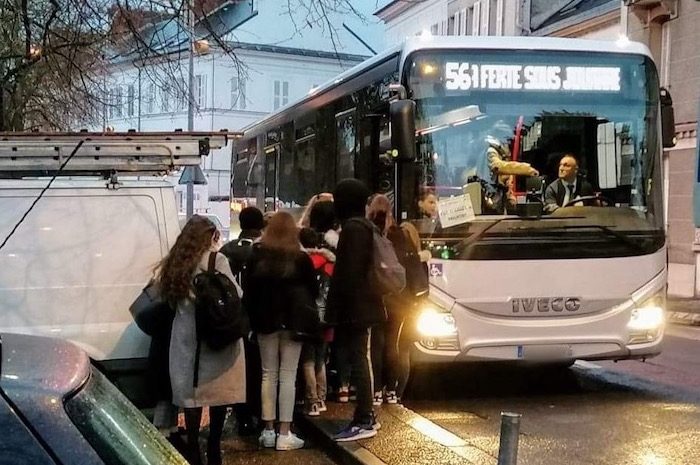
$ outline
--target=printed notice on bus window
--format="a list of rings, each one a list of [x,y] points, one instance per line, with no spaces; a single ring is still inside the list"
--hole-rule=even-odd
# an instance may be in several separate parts
[[[591,66],[512,65],[496,64],[482,64],[466,62],[445,62],[445,89],[450,90],[508,90],[561,91],[588,92],[619,92],[621,88],[621,69],[617,67]]]
[[[469,222],[475,220],[475,215],[471,199],[468,195],[461,195],[439,200],[438,203],[438,209],[441,226],[447,228]]]

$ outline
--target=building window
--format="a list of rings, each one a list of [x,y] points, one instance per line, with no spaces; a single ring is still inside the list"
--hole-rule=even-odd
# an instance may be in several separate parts
[[[274,80],[273,106],[273,111],[288,103],[289,93],[289,81],[284,81]]]
[[[471,12],[472,24],[471,35],[480,35],[481,17],[481,2],[475,2],[472,8],[470,8]]]
[[[164,84],[160,89],[160,104],[161,112],[170,112],[170,88]]]
[[[231,96],[230,109],[246,109],[246,100],[245,96],[246,92],[246,80],[239,77],[233,77],[231,80]]]
[[[127,115],[129,116],[133,116],[134,114],[135,92],[134,86],[130,84],[127,88]]]
[[[112,92],[111,91],[107,91],[105,97],[105,115],[108,119],[112,119],[114,117],[113,96]]]
[[[114,103],[115,117],[119,118],[122,117],[123,111],[122,91],[121,86],[116,86],[114,93]]]
[[[188,108],[188,90],[187,79],[181,78],[179,81],[178,90],[178,94],[177,109],[180,110]]]
[[[153,84],[149,84],[146,99],[146,112],[149,114],[153,114],[155,111],[155,85]]]
[[[194,91],[195,103],[198,108],[206,108],[207,106],[206,92],[207,84],[207,75],[203,75],[195,75],[194,80]]]
[[[438,35],[438,24],[436,23],[431,26],[430,31],[432,35]]]
[[[489,31],[489,35],[502,36],[503,34],[504,0],[489,0],[490,4]]]

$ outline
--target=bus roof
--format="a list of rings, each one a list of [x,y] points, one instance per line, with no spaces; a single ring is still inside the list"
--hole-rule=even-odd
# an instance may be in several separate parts
[[[247,133],[261,126],[265,126],[279,115],[289,109],[302,104],[331,89],[394,55],[400,55],[399,70],[403,69],[404,60],[414,52],[421,50],[473,49],[558,51],[614,53],[632,55],[641,55],[653,59],[650,51],[644,44],[623,39],[614,41],[544,37],[537,37],[477,36],[431,36],[427,37],[418,36],[405,39],[400,45],[390,48],[355,66],[313,89],[306,95],[288,104],[267,116],[263,119],[243,128],[244,138]]]

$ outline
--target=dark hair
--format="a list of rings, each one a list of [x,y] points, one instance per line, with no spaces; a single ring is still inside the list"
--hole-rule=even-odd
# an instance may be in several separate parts
[[[302,228],[299,233],[299,238],[300,242],[303,247],[308,249],[317,248],[320,244],[319,233],[314,230],[310,228]]]
[[[430,195],[437,196],[436,192],[434,188],[429,186],[424,186],[419,189],[419,201],[423,201],[424,200]]]
[[[160,285],[161,296],[168,301],[174,303],[189,296],[191,288],[192,277],[204,253],[211,248],[212,240],[216,239],[219,233],[215,224],[206,217],[195,215],[188,220],[167,256],[161,261],[157,268],[157,280]]]
[[[241,210],[238,217],[239,219],[240,226],[242,230],[262,230],[264,227],[264,223],[263,214],[257,207],[249,206],[251,207],[246,207]]]
[[[309,226],[317,232],[324,233],[331,229],[335,229],[336,223],[335,211],[333,201],[327,200],[316,202],[309,214]]]

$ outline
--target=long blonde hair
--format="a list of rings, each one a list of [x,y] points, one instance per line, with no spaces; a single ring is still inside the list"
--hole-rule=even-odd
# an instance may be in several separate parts
[[[395,225],[395,221],[393,217],[391,202],[388,197],[382,194],[375,194],[369,198],[366,210],[366,215],[367,219],[374,223],[385,235],[390,227]]]
[[[281,211],[275,213],[270,219],[264,231],[260,240],[261,244],[267,248],[289,253],[299,252],[302,249],[299,241],[299,231],[292,215],[286,212]]]

